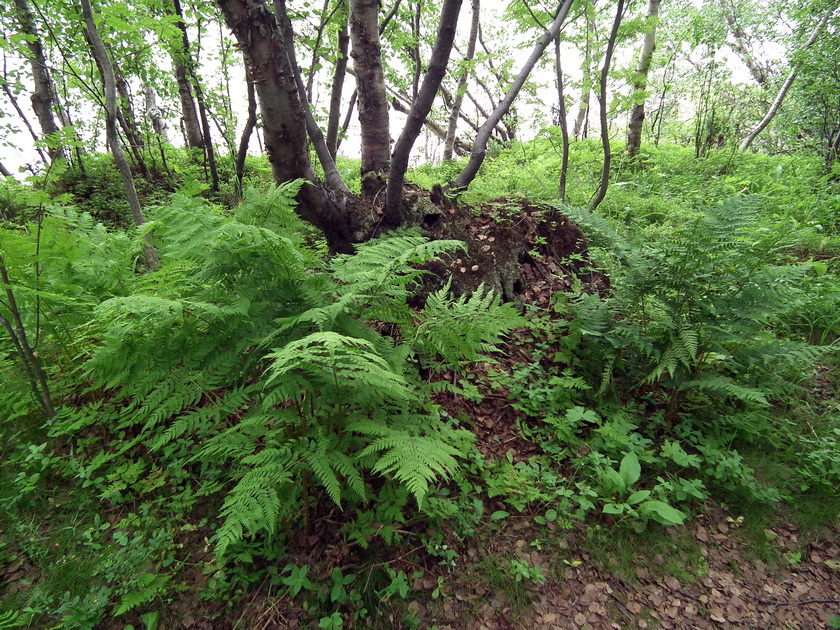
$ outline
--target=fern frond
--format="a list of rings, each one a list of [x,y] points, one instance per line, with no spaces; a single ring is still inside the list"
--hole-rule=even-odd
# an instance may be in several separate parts
[[[222,507],[221,516],[226,519],[214,537],[218,556],[223,556],[230,545],[240,541],[247,535],[252,535],[262,532],[273,534],[276,530],[284,507],[279,490],[282,486],[293,483],[294,459],[286,449],[266,449],[261,452],[245,459],[242,463],[252,466],[227,496]]]
[[[440,355],[447,366],[456,365],[462,360],[471,361],[479,360],[484,354],[495,352],[504,334],[527,323],[517,312],[512,303],[501,304],[498,295],[491,291],[486,291],[482,283],[471,296],[452,297],[449,293],[451,285],[451,279],[442,289],[430,295],[420,318],[420,323],[415,332],[414,343],[428,356]]]

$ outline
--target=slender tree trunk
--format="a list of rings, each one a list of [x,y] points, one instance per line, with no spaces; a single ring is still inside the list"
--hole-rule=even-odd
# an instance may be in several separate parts
[[[412,14],[411,27],[413,38],[409,51],[413,66],[412,79],[412,102],[417,100],[422,70],[422,61],[420,51],[421,27],[421,17],[423,4],[423,0],[415,0],[415,8]]]
[[[531,71],[551,41],[556,38],[568,12],[574,0],[563,0],[555,19],[535,47],[502,101],[481,127],[475,139],[469,162],[450,187],[457,190],[467,187],[473,180],[477,174],[485,155],[489,139],[495,126],[509,110]]]
[[[20,360],[26,376],[47,418],[55,417],[55,411],[46,375],[40,364],[38,357],[29,342],[2,254],[0,254],[0,280],[5,288],[6,300],[5,305],[11,315],[14,325],[0,312],[0,324],[4,326],[9,334]]]
[[[363,187],[367,195],[374,196],[380,187],[367,175],[371,173],[378,175],[385,173],[388,169],[390,154],[390,144],[388,106],[381,57],[378,20],[379,0],[350,0],[350,20],[352,49],[358,94],[359,119],[361,127],[361,148]]]
[[[592,41],[596,34],[596,22],[594,16],[587,15],[586,19],[587,27],[584,54],[583,75],[581,91],[581,100],[578,113],[573,128],[573,134],[576,139],[587,138],[587,123],[590,107],[590,103],[592,87]]]
[[[629,119],[627,141],[627,149],[631,157],[635,157],[639,152],[641,143],[642,131],[645,115],[645,106],[647,82],[655,45],[656,28],[661,0],[648,0],[647,25],[648,30],[645,35],[633,84],[634,100]]]
[[[241,198],[244,193],[243,184],[244,172],[244,168],[251,136],[256,126],[257,118],[257,106],[254,85],[249,81],[247,81],[248,105],[248,113],[244,128],[240,139],[235,163],[236,183],[236,187],[237,195]]]
[[[394,110],[403,114],[408,115],[410,110],[410,103],[406,104],[406,99],[403,99],[402,95],[397,96],[393,90],[391,90],[392,97],[390,101],[391,105]],[[442,141],[446,141],[447,132],[442,126],[427,117],[424,123],[426,128]],[[469,155],[472,145],[464,141],[460,138],[456,136],[454,140],[454,152],[459,156],[464,156]]]
[[[138,128],[132,106],[131,96],[128,85],[116,65],[114,69],[118,99],[117,116],[138,169],[144,177],[148,177],[149,173],[143,154],[144,143],[142,134]]]
[[[246,60],[248,79],[255,87],[260,107],[265,150],[276,182],[281,183],[296,179],[304,179],[312,184],[303,186],[298,195],[299,205],[296,210],[300,216],[320,228],[324,233],[331,247],[337,251],[349,251],[361,228],[353,222],[360,220],[359,213],[348,212],[341,195],[330,195],[321,185],[312,169],[307,143],[305,112],[283,35],[274,17],[264,0],[217,0],[226,22],[234,34]]]
[[[461,112],[461,108],[467,88],[467,82],[470,72],[470,65],[474,57],[478,32],[480,7],[480,0],[472,0],[472,20],[468,44],[457,86],[454,100],[451,108],[444,146],[443,161],[452,160],[457,129],[457,123]]]
[[[92,53],[101,71],[105,98],[105,122],[107,139],[118,170],[122,178],[127,199],[136,225],[141,226],[145,221],[129,165],[122,150],[117,131],[117,93],[114,69],[106,48],[99,34],[95,24],[92,8],[89,0],[80,0],[85,26],[86,33],[90,43]],[[146,262],[151,269],[159,267],[159,262],[156,252],[149,244],[145,249]]]
[[[768,80],[771,75],[769,64],[763,64],[757,60],[753,52],[751,43],[748,36],[741,27],[736,17],[734,4],[729,0],[719,0],[725,16],[730,31],[735,39],[734,44],[730,42],[730,47],[742,60],[759,86],[764,89],[768,89]]]
[[[204,142],[198,117],[198,115],[186,69],[182,61],[173,57],[173,63],[178,90],[182,113],[182,120],[184,128],[187,147],[194,149],[203,149]]]
[[[312,59],[308,75],[306,81],[305,92],[308,103],[313,103],[313,91],[314,79],[316,72],[316,68],[321,56],[320,49],[324,31],[341,4],[336,2],[336,6],[332,12],[328,12],[330,0],[324,0],[321,12],[321,18],[316,33],[316,37],[312,53]]]
[[[411,150],[429,113],[446,70],[454,41],[459,13],[462,0],[444,0],[439,21],[439,27],[429,64],[421,87],[409,113],[407,122],[395,146],[386,192],[385,217],[386,221],[394,226],[400,225],[402,218],[403,184]]]
[[[12,177],[13,175],[0,161],[0,175],[4,176],[5,177]]]
[[[345,17],[338,33],[338,56],[336,60],[332,83],[327,127],[326,144],[331,156],[335,160],[338,148],[338,136],[342,94],[347,65],[347,58],[349,47],[349,38],[347,21]]]
[[[611,151],[607,115],[607,103],[608,99],[607,90],[607,82],[619,26],[623,15],[625,0],[617,0],[616,13],[608,40],[602,69],[600,77],[599,105],[601,137],[604,154],[602,170],[599,188],[590,204],[593,210],[597,208],[605,197],[608,189],[611,163]]]
[[[180,42],[171,53],[182,113],[182,120],[188,148],[197,149],[204,149],[204,140],[198,115],[198,111],[194,99],[189,70],[190,60],[189,42],[186,25],[183,18],[182,10],[179,0],[172,0],[172,9],[176,24],[181,34]]]
[[[561,45],[560,38],[556,37],[554,42],[555,46],[555,65],[558,94],[558,120],[561,133],[561,140],[562,144],[561,153],[561,166],[558,187],[558,196],[560,203],[565,202],[566,198],[567,177],[570,148],[568,125],[564,88],[564,80],[561,62]]]
[[[34,87],[31,97],[32,108],[38,119],[42,134],[44,138],[57,134],[60,130],[53,115],[53,96],[56,92],[48,67],[42,43],[35,24],[35,18],[26,0],[15,0],[15,7],[22,34],[27,35],[26,44],[29,51],[29,62],[34,82]],[[51,160],[61,157],[65,157],[63,148],[57,144],[57,139],[47,140],[49,156]]]
[[[323,170],[326,183],[331,190],[345,194],[350,192],[343,180],[336,167],[335,162],[328,150],[322,131],[315,120],[308,102],[306,88],[303,82],[297,62],[294,47],[294,36],[291,22],[287,14],[285,6],[285,0],[274,0],[275,18],[284,38],[285,46],[294,77],[295,84],[298,90],[305,118],[306,128],[309,138],[313,145]]]
[[[28,131],[33,140],[36,144],[35,148],[41,160],[45,165],[49,165],[50,161],[48,157],[38,145],[40,139],[26,115],[18,103],[16,97],[9,87],[7,79],[4,76],[2,82],[2,90],[9,100],[24,125]]]
[[[143,88],[145,111],[154,132],[164,142],[169,142],[165,120],[163,119],[161,111],[157,104],[155,90],[150,84],[146,84]]]
[[[741,151],[748,149],[754,140],[767,126],[772,120],[780,108],[788,91],[793,83],[803,62],[801,60],[795,63],[764,118],[748,135],[743,141],[740,146]],[[820,34],[824,29],[836,9],[833,9],[826,14],[818,25],[814,30],[804,47],[802,52],[806,51],[813,46]]]

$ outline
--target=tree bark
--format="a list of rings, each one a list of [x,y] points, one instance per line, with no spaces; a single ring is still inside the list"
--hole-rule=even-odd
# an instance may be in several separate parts
[[[793,83],[803,62],[801,60],[795,63],[764,118],[748,135],[743,141],[740,146],[741,151],[748,149],[754,140],[767,126],[772,120],[780,108],[788,91]],[[824,29],[834,13],[835,9],[831,9],[824,17],[812,33],[809,39],[803,48],[802,52],[806,51],[813,46],[820,34]]]
[[[358,94],[358,112],[361,129],[361,169],[363,184],[368,173],[381,174],[387,171],[390,157],[390,137],[388,109],[381,55],[378,20],[379,0],[350,0],[350,22],[352,49]],[[378,192],[378,186],[365,188],[367,194],[371,195]]]
[[[461,71],[456,90],[454,101],[451,108],[444,145],[443,161],[452,160],[457,129],[457,124],[467,87],[467,82],[470,72],[470,65],[474,57],[479,23],[480,0],[472,0],[472,18],[471,27],[467,49],[463,62],[464,66]]]
[[[768,64],[763,64],[756,59],[752,50],[752,46],[747,35],[741,27],[736,17],[733,5],[729,0],[720,0],[720,4],[724,12],[725,18],[732,34],[735,39],[735,43],[730,43],[729,47],[740,57],[745,64],[758,85],[765,89],[768,87],[768,82],[771,72]]]
[[[429,113],[446,70],[453,44],[462,0],[444,0],[442,7],[437,34],[430,61],[421,86],[409,113],[406,124],[395,146],[386,191],[385,218],[388,223],[394,226],[400,225],[402,217],[403,184],[411,150]]]
[[[152,128],[155,134],[161,138],[163,142],[168,142],[168,136],[165,122],[160,109],[157,104],[155,90],[150,84],[146,84],[143,88],[145,111],[151,123]]]
[[[172,0],[172,8],[176,23],[181,33],[180,43],[175,50],[171,53],[182,112],[182,119],[188,148],[204,149],[204,139],[202,132],[197,109],[193,95],[190,74],[189,64],[190,57],[189,40],[181,6],[179,0]]]
[[[586,38],[584,54],[583,74],[581,92],[581,100],[578,113],[573,128],[573,134],[576,139],[586,138],[587,134],[587,121],[590,108],[590,102],[592,87],[591,74],[592,76],[592,40],[596,34],[596,24],[594,16],[590,17],[587,13],[586,20]]]
[[[327,127],[326,144],[331,156],[335,160],[338,148],[338,136],[342,94],[347,65],[347,58],[349,47],[349,39],[347,20],[345,19],[338,33],[338,55],[335,65],[332,83]]]
[[[17,18],[21,28],[21,32],[27,36],[26,44],[30,54],[28,59],[34,82],[34,87],[31,97],[32,106],[40,125],[43,139],[56,134],[60,131],[53,114],[53,96],[56,92],[54,84],[50,75],[41,40],[35,24],[34,16],[26,0],[15,0]],[[66,157],[63,149],[54,137],[46,140],[48,153],[51,160]]]
[[[12,177],[13,175],[0,161],[0,175],[4,176],[5,177]]]
[[[645,115],[645,105],[646,97],[644,93],[647,87],[647,81],[655,46],[656,28],[661,0],[648,0],[647,25],[648,30],[645,35],[639,58],[639,62],[632,87],[634,92],[634,101],[629,118],[627,140],[627,149],[631,157],[635,157],[639,152],[641,143],[642,131]]]
[[[274,0],[275,18],[283,36],[286,51],[292,70],[304,113],[307,133],[314,147],[320,163],[323,169],[326,182],[329,188],[336,192],[346,194],[350,192],[337,169],[334,160],[328,150],[323,134],[312,113],[307,97],[307,91],[301,76],[294,48],[294,36],[291,22],[287,14],[285,6],[285,0]]]
[[[604,154],[601,177],[599,187],[590,205],[593,210],[597,208],[605,197],[608,189],[611,163],[611,151],[607,115],[607,81],[618,32],[624,9],[625,0],[618,0],[616,6],[616,13],[608,40],[603,65],[600,76],[599,106],[601,138]]]
[[[247,80],[248,108],[247,119],[240,139],[235,162],[236,187],[237,195],[241,198],[244,192],[243,188],[244,168],[251,136],[256,126],[257,118],[256,112],[257,106],[254,85]]]
[[[563,0],[556,17],[549,28],[539,41],[514,82],[499,105],[481,127],[476,137],[469,162],[450,187],[455,190],[466,188],[473,180],[477,174],[485,155],[489,139],[495,126],[509,110],[531,71],[551,41],[556,38],[574,0]]]
[[[90,43],[92,53],[101,71],[105,100],[105,122],[107,139],[116,165],[122,179],[126,195],[133,217],[136,226],[142,226],[145,221],[129,165],[122,150],[117,131],[117,92],[115,76],[113,65],[96,27],[90,0],[80,0],[81,4],[86,33]],[[159,261],[156,253],[151,246],[147,244],[145,251],[147,265],[153,269],[159,267]]]
[[[555,62],[556,78],[558,93],[558,121],[561,132],[561,166],[558,187],[558,198],[561,203],[566,201],[566,193],[568,166],[570,149],[567,114],[564,90],[564,80],[561,63],[560,37],[554,40],[555,46]]]
[[[402,95],[391,90],[392,97],[390,101],[391,105],[394,110],[403,114],[408,115],[411,105],[406,103]],[[423,122],[426,128],[442,141],[446,140],[447,131],[443,127],[432,120],[428,118]],[[472,145],[464,141],[460,138],[456,136],[454,140],[454,151],[457,155],[462,156],[469,155]]]
[[[311,165],[307,143],[305,113],[282,32],[264,0],[217,0],[226,22],[233,32],[245,58],[248,80],[255,86],[260,108],[264,143],[275,181],[281,183],[296,179],[303,179],[311,183],[302,187],[298,196],[299,205],[296,210],[301,217],[321,229],[334,251],[350,251],[360,229],[354,221],[360,220],[357,214],[346,211],[346,200],[325,190],[316,177]]]
[[[355,89],[351,95],[350,100],[345,118],[341,128],[342,130],[342,135],[346,134],[348,128],[352,119],[352,115],[358,99],[358,89]],[[394,4],[379,26],[378,32],[380,36],[382,35],[396,13],[401,3],[401,0],[395,0]],[[336,140],[336,151],[340,146],[341,142],[341,138]]]

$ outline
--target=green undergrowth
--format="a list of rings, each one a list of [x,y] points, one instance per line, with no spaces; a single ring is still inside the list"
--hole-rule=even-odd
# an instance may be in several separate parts
[[[632,580],[639,567],[692,584],[708,570],[685,525],[710,502],[726,503],[760,558],[774,559],[763,530],[782,518],[814,532],[834,524],[840,512],[840,408],[836,391],[840,298],[838,279],[838,187],[808,158],[713,153],[701,162],[679,146],[645,150],[640,167],[618,162],[610,194],[598,214],[585,207],[597,150],[580,142],[569,204],[555,206],[582,227],[591,258],[572,261],[580,274],[569,291],[555,294],[546,309],[503,304],[490,291],[455,297],[446,285],[418,307],[412,299],[428,261],[457,254],[464,245],[400,231],[360,246],[354,255],[329,256],[321,237],[293,214],[298,183],[246,192],[244,203],[228,209],[229,187],[214,196],[172,155],[170,189],[148,194],[149,224],[136,231],[108,213],[115,175],[106,161],[90,165],[108,185],[90,179],[53,196],[13,182],[0,189],[3,211],[0,246],[8,278],[0,313],[23,328],[48,379],[57,414],[45,416],[42,386],[23,369],[20,331],[0,337],[0,532],[0,570],[7,581],[0,591],[0,627],[153,627],[190,609],[211,618],[280,624],[291,616],[323,628],[427,627],[455,595],[470,596],[467,618],[491,595],[520,617],[543,585],[561,582],[567,569],[589,561]],[[532,201],[554,202],[555,156],[547,138],[495,155],[466,197],[476,203],[524,192]],[[484,403],[504,407],[505,441],[477,430]],[[248,164],[247,180],[257,185],[270,175],[263,160]],[[149,271],[142,260],[147,237],[159,253],[161,267]],[[418,169],[413,178],[422,185],[447,177],[445,170]],[[587,285],[593,271],[610,279],[599,294]],[[488,438],[497,456],[481,455],[475,440]]]

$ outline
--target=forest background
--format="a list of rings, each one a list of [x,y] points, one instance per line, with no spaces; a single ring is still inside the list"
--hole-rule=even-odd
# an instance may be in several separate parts
[[[572,0],[546,5],[519,0],[489,9],[478,0],[305,2],[143,0],[138,4],[13,1],[4,6],[0,261],[1,464],[0,627],[522,627],[567,618],[571,627],[711,627],[717,623],[837,624],[840,417],[835,387],[840,295],[836,272],[840,242],[840,13],[837,2]],[[663,609],[651,573],[682,603]],[[733,544],[748,548],[740,573],[731,568]],[[564,589],[588,608],[564,609]]]

